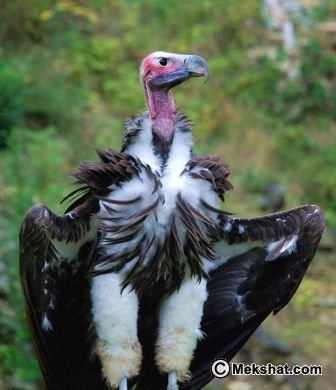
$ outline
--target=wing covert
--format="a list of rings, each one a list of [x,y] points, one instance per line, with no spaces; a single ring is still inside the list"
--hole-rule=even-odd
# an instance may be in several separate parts
[[[192,389],[199,389],[211,380],[210,365],[217,358],[232,359],[253,333],[269,314],[275,314],[288,303],[297,289],[315,253],[324,228],[323,214],[318,207],[309,205],[259,218],[246,219],[236,218],[223,213],[218,214],[220,240],[216,244],[218,249],[217,268],[210,270],[208,285],[208,298],[205,304],[201,328],[205,335],[198,345],[191,365],[192,379],[181,388]],[[235,245],[238,249],[234,250]]]

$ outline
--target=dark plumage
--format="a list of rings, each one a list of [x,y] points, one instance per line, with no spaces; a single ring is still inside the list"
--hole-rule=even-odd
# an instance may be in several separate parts
[[[176,111],[170,89],[191,76],[208,75],[206,63],[199,57],[157,52],[147,57],[142,64],[141,73],[149,111],[126,122],[122,152],[98,150],[99,162],[84,162],[73,175],[79,187],[66,198],[73,199],[64,216],[57,216],[41,204],[29,209],[22,225],[20,236],[20,274],[26,305],[27,318],[37,357],[48,389],[106,389],[136,384],[138,389],[164,389],[175,390],[177,381],[183,389],[199,389],[211,380],[210,365],[215,358],[231,359],[266,317],[281,310],[295,293],[315,252],[323,230],[323,215],[316,206],[306,206],[258,218],[247,219],[237,218],[219,208],[217,198],[224,201],[224,194],[234,188],[228,180],[230,169],[215,156],[196,156],[192,154],[192,125],[188,118]]]

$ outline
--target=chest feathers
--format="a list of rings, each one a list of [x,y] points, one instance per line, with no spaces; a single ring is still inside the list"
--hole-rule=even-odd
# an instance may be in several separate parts
[[[95,183],[86,181],[100,199],[100,210],[97,216],[100,221],[102,235],[98,263],[95,269],[96,274],[111,272],[123,273],[123,288],[130,284],[141,295],[149,294],[155,289],[156,294],[170,294],[179,287],[185,275],[205,276],[202,263],[215,259],[214,243],[218,236],[215,208],[217,196],[223,198],[223,193],[233,188],[226,178],[229,174],[228,167],[220,163],[218,158],[212,156],[192,157],[191,152],[192,141],[190,121],[180,115],[177,121],[173,137],[168,152],[161,154],[158,145],[154,146],[149,121],[145,116],[140,122],[138,118],[128,123],[122,154],[114,151],[99,152],[101,163],[89,163]],[[82,166],[80,170],[88,172],[88,166]],[[100,175],[99,185],[96,183]]]

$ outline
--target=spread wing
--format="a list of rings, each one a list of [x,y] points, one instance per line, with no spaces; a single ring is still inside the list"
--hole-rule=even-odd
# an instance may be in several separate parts
[[[81,389],[106,389],[101,374],[101,365],[94,353],[95,335],[92,326],[89,278],[99,256],[98,251],[99,232],[94,215],[99,214],[99,200],[109,194],[112,186],[131,179],[140,173],[140,161],[126,154],[109,150],[105,151],[97,151],[100,162],[84,162],[73,175],[76,179],[76,183],[82,186],[70,194],[67,198],[78,197],[71,205],[63,216],[57,216],[43,205],[36,205],[29,210],[23,221],[20,234],[20,274],[29,328],[40,367],[48,389],[66,390]]]
[[[99,233],[97,229],[95,216],[99,211],[99,200],[110,192],[109,186],[129,180],[138,173],[138,161],[130,156],[110,150],[106,152],[98,151],[100,162],[84,162],[73,175],[81,187],[70,194],[67,198],[80,195],[71,205],[63,216],[57,216],[44,205],[36,205],[29,210],[23,221],[20,233],[20,276],[24,297],[28,324],[37,358],[48,389],[63,390],[107,389],[101,375],[101,364],[92,350],[95,343],[95,336],[92,327],[89,276],[98,257],[98,249]]]
[[[36,205],[30,209],[24,219],[20,234],[20,276],[24,296],[27,320],[37,358],[48,389],[105,389],[100,376],[99,363],[91,358],[92,339],[89,328],[90,318],[89,287],[86,275],[94,254],[97,243],[96,226],[90,215],[96,206],[95,202],[84,202],[63,216],[57,216],[43,205]]]
[[[231,360],[257,328],[270,313],[275,314],[287,304],[297,289],[316,251],[324,226],[322,212],[315,206],[304,206],[299,208],[254,219],[242,219],[233,217],[223,213],[217,213],[220,239],[216,245],[218,255],[215,261],[217,267],[209,273],[208,290],[208,298],[205,304],[201,327],[205,337],[199,342],[190,368],[192,375],[191,380],[181,388],[188,389],[199,389],[214,378],[209,369],[216,357]]]

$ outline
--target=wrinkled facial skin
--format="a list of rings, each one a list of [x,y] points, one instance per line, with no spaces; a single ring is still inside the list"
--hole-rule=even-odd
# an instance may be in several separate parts
[[[173,127],[176,111],[173,97],[171,91],[172,88],[190,78],[203,76],[207,79],[209,74],[207,62],[201,57],[196,55],[189,55],[161,52],[154,52],[145,58],[141,64],[140,73],[140,77],[143,85],[150,116],[152,120],[152,127],[157,139],[162,139],[171,142],[174,132]]]
[[[141,78],[144,84],[153,90],[162,89],[168,90],[175,86],[192,77],[196,77],[205,76],[206,80],[208,77],[208,66],[204,59],[195,55],[174,54],[162,52],[156,52],[151,54],[143,60],[141,68]]]

